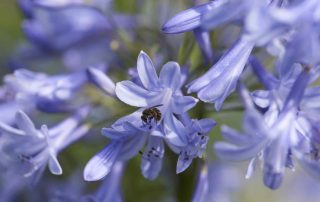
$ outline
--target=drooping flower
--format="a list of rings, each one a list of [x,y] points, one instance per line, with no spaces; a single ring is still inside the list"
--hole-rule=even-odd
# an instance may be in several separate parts
[[[308,169],[314,171],[319,169],[313,165],[316,163],[312,156],[312,146],[316,143],[312,140],[313,132],[310,128],[310,122],[305,118],[309,112],[303,108],[303,102],[304,96],[308,90],[305,90],[312,78],[310,71],[316,70],[306,67],[296,76],[290,79],[295,81],[289,86],[289,90],[281,87],[282,83],[278,89],[271,89],[263,101],[263,96],[257,98],[255,103],[260,107],[267,109],[262,113],[255,108],[248,93],[242,88],[241,93],[246,106],[246,112],[244,122],[245,133],[240,133],[226,126],[222,128],[222,133],[224,137],[229,143],[222,142],[215,145],[215,148],[219,156],[226,159],[240,161],[252,158],[248,170],[247,177],[251,176],[258,159],[261,159],[263,166],[264,180],[264,184],[272,189],[276,189],[281,185],[284,171],[286,167],[292,169],[294,166],[292,158],[296,157],[300,163]],[[260,92],[258,95],[264,95]]]
[[[245,66],[249,56],[253,48],[253,44],[245,39],[240,39],[242,40],[237,41],[231,49],[221,57],[221,58],[210,70],[200,77],[198,78],[188,85],[188,93],[197,92],[199,99],[205,102],[214,102],[216,110],[220,110],[224,101],[228,95],[234,91],[236,87],[237,82]]]

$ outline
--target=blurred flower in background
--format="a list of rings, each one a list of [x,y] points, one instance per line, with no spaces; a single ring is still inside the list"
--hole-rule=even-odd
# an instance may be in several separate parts
[[[319,101],[320,29],[320,2],[316,0],[212,0],[179,0],[175,1],[165,0],[19,0],[15,1],[3,0],[0,10],[0,62],[3,81],[0,88],[0,184],[0,201],[104,202],[141,201],[247,202],[252,201],[318,201],[316,189],[320,172]]]

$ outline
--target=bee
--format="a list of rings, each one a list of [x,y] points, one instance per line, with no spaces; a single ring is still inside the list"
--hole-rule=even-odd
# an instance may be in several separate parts
[[[160,111],[157,107],[162,106],[162,104],[158,104],[160,105],[156,105],[152,107],[145,109],[142,113],[141,119],[144,123],[149,124],[150,124],[152,119],[155,119],[156,122],[160,121],[162,116],[161,112]]]

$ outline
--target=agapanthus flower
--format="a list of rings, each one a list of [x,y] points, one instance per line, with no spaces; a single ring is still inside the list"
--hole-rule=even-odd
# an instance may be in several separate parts
[[[201,158],[206,149],[207,144],[209,139],[208,134],[211,130],[216,124],[216,122],[209,118],[197,120],[198,119],[192,119],[186,114],[181,115],[181,124],[179,120],[175,119],[176,125],[178,127],[174,127],[174,132],[180,134],[180,136],[186,136],[187,141],[187,145],[181,147],[172,145],[170,145],[175,152],[179,154],[176,171],[178,173],[180,173],[187,169],[191,164],[194,158],[200,157]]]
[[[46,59],[47,60],[57,59],[61,60],[66,67],[75,70],[86,68],[89,66],[106,65],[106,62],[112,60],[111,43],[113,34],[117,28],[132,28],[136,26],[136,20],[133,16],[128,16],[115,13],[108,17],[100,10],[91,5],[84,3],[65,2],[66,6],[55,6],[56,2],[36,1],[28,4],[30,8],[29,11],[31,17],[23,22],[23,32],[31,44],[21,47],[10,61],[11,67],[15,69],[24,67],[30,62]],[[109,54],[104,53],[109,52]]]
[[[180,68],[178,64],[174,62],[167,62],[162,68],[159,77],[158,76],[150,58],[142,51],[138,57],[137,68],[139,76],[142,86],[141,86],[130,81],[117,82],[115,91],[118,98],[125,103],[132,106],[148,109],[157,106],[157,108],[161,113],[160,120],[155,120],[154,118],[146,122],[145,125],[153,127],[161,123],[163,119],[166,123],[167,118],[173,114],[181,114],[194,107],[198,100],[190,96],[184,96],[180,90],[182,82]]]
[[[155,179],[158,175],[161,168],[161,164],[164,151],[163,143],[160,137],[158,137],[161,132],[155,130],[151,132],[141,127],[142,124],[140,119],[141,115],[141,111],[136,111],[136,112],[121,118],[112,125],[111,128],[102,128],[102,134],[112,140],[108,145],[97,154],[89,160],[84,170],[84,179],[88,181],[94,181],[99,180],[109,174],[113,167],[116,161],[123,161],[128,160],[136,155],[140,151],[148,140],[148,147],[143,154],[142,152],[143,157],[141,166],[143,175],[150,180]],[[151,161],[156,163],[156,167],[152,169],[148,166],[147,168],[143,165],[147,164],[151,165]]]
[[[158,77],[150,59],[144,52],[141,52],[138,58],[137,68],[140,81],[136,83],[129,81],[124,81],[116,83],[115,93],[120,100],[130,105],[142,107],[133,113],[118,120],[109,128],[102,129],[102,134],[111,139],[111,142],[100,152],[91,159],[86,166],[84,173],[84,178],[89,181],[101,179],[108,174],[116,161],[128,160],[134,156],[140,151],[142,157],[141,167],[142,173],[145,177],[152,180],[156,178],[161,170],[162,160],[164,156],[164,144],[165,142],[178,153],[186,156],[180,158],[180,162],[188,156],[188,162],[178,168],[180,173],[187,168],[195,157],[201,156],[205,148],[207,141],[207,137],[205,134],[216,124],[209,119],[197,120],[192,120],[184,125],[174,116],[181,115],[191,108],[196,104],[197,100],[189,96],[183,96],[180,89],[184,79],[181,78],[180,69],[177,63],[171,62],[164,65]],[[100,72],[89,69],[88,72],[90,78],[97,86],[110,94],[110,89],[112,89],[112,82]],[[145,144],[147,144],[143,152],[141,150]],[[194,135],[200,133],[200,135]]]
[[[266,1],[241,1],[227,0],[225,1],[222,0],[218,1],[212,1],[187,10],[180,13],[166,23],[163,29],[174,33],[188,31],[199,27],[209,29],[215,28],[219,25],[229,22],[243,22],[238,24],[244,28],[237,41],[220,59],[209,71],[189,85],[189,92],[197,92],[200,100],[207,102],[215,102],[216,111],[220,109],[224,100],[234,89],[254,46],[259,46],[268,45],[278,40],[282,46],[286,46],[282,52],[278,52],[279,61],[277,66],[281,74],[285,74],[289,72],[289,68],[296,62],[305,63],[314,66],[319,63],[318,59],[319,39],[314,25],[319,23],[319,19],[315,17],[319,5],[318,1],[304,1],[298,4],[292,3],[285,4]],[[308,38],[307,43],[303,39]],[[234,12],[225,12],[230,10]],[[312,37],[308,37],[309,33]]]
[[[3,151],[21,168],[25,177],[31,176],[36,179],[40,176],[45,167],[48,165],[49,169],[52,174],[58,175],[62,174],[62,169],[58,161],[57,156],[62,150],[86,134],[89,128],[87,125],[80,125],[83,119],[87,116],[89,109],[87,106],[79,109],[76,113],[59,124],[49,129],[46,125],[42,125],[40,129],[36,129],[32,121],[23,111],[19,111],[16,113],[15,122],[19,128],[14,128],[11,126],[4,123],[0,123],[0,129],[3,135],[4,141]]]
[[[289,89],[278,88],[279,92],[275,92],[275,89],[271,89],[269,94],[265,98],[269,102],[262,102],[261,97],[256,104],[264,103],[258,107],[266,108],[265,112],[261,112],[255,108],[248,93],[241,87],[242,97],[246,104],[246,112],[244,122],[245,133],[240,133],[226,126],[222,128],[222,133],[224,137],[229,143],[216,143],[215,148],[219,156],[231,160],[243,160],[252,158],[248,169],[247,177],[250,177],[254,169],[256,162],[260,158],[263,164],[264,184],[272,189],[276,189],[281,185],[284,171],[286,167],[290,168],[294,167],[292,157],[295,156],[301,164],[306,166],[308,170],[314,170],[315,161],[311,159],[312,153],[311,147],[315,144],[312,140],[312,132],[309,128],[308,122],[304,119],[306,111],[304,111],[302,103],[307,86],[311,80],[310,71],[315,70],[305,66],[295,78]]]
[[[16,103],[23,108],[32,108],[32,109],[36,108],[42,111],[47,112],[54,112],[69,111],[75,108],[70,105],[72,101],[76,95],[79,90],[87,80],[85,73],[83,72],[74,73],[62,75],[58,75],[50,76],[43,73],[37,73],[24,69],[17,70],[11,75],[7,75],[5,78],[5,84],[8,89],[13,95],[13,99],[10,101]]]

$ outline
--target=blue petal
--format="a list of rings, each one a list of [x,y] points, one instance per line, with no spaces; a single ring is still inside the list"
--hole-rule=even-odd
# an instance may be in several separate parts
[[[37,136],[39,136],[39,132],[36,129],[33,123],[29,117],[22,111],[18,111],[16,114],[15,121],[16,119],[16,123],[21,130],[25,131],[26,135]]]
[[[191,165],[193,158],[187,158],[183,155],[179,155],[179,156],[176,169],[176,173],[178,174],[184,171]]]
[[[186,146],[187,144],[187,139],[186,135],[187,133],[186,129],[181,122],[176,119],[173,114],[168,112],[165,116],[164,119],[164,123],[165,139],[170,143],[176,146]]]
[[[145,107],[152,106],[157,100],[157,96],[160,96],[159,93],[145,90],[134,83],[130,81],[121,81],[123,82],[118,82],[116,85],[116,94],[119,99],[129,105],[139,107]]]
[[[247,145],[239,147],[232,144],[230,144],[223,142],[219,142],[214,145],[214,149],[215,149],[217,155],[222,159],[230,160],[235,161],[240,161],[247,160],[257,155],[269,141],[267,140],[269,139],[263,139],[259,141],[252,141],[254,142]]]
[[[148,179],[150,180],[154,180],[159,174],[161,170],[164,151],[164,145],[162,139],[158,137],[150,136],[148,142],[147,148],[144,153],[143,156],[141,164],[141,168],[143,176]],[[152,150],[152,147],[158,153],[158,157],[154,156],[148,157],[148,152]]]
[[[307,88],[311,76],[309,70],[303,70],[299,76],[296,79],[285,101],[284,108],[287,108],[294,107],[298,108],[303,97],[305,89]]]
[[[50,156],[51,158],[49,160],[49,164],[48,162],[49,169],[51,173],[57,175],[61,175],[62,173],[62,169],[57,159],[56,154],[55,154],[52,152],[50,152]]]
[[[239,145],[246,145],[251,142],[251,140],[250,136],[247,136],[241,133],[240,133],[233,129],[225,125],[224,124],[221,128],[221,133],[225,140],[232,144]]]
[[[92,158],[89,161],[86,165],[84,171],[84,179],[87,181],[96,181],[101,179],[107,175],[111,170],[115,162],[122,147],[122,142],[113,141],[109,144],[101,151]]]
[[[252,57],[249,58],[249,62],[255,75],[256,75],[261,83],[269,90],[276,88],[279,84],[278,80],[275,77],[275,76],[268,72],[263,66],[257,58],[252,56]]]
[[[96,68],[88,68],[86,72],[87,72],[88,79],[92,82],[99,88],[105,92],[105,93],[110,95],[113,96],[115,95],[115,83],[105,74],[100,70]]]
[[[101,131],[102,135],[110,139],[121,141],[126,139],[127,138],[131,135],[133,135],[129,132],[131,131],[120,131],[116,129],[112,128],[102,128]]]
[[[254,159],[251,159],[247,170],[245,178],[247,179],[252,178],[250,177],[254,174],[253,173],[255,170],[257,158],[252,158]]]
[[[263,181],[265,185],[265,186],[269,187],[269,188],[274,190],[279,188],[282,182],[283,177],[283,173],[273,172],[271,168],[267,167],[265,167],[264,170]]]
[[[210,196],[211,195],[210,191],[211,189],[209,188],[213,187],[216,188],[213,186],[209,185],[209,181],[210,177],[207,165],[203,165],[201,168],[197,181],[196,190],[195,190],[192,198],[192,202],[204,202],[208,200],[209,199],[208,196]],[[209,198],[211,199],[216,200],[214,199],[219,199],[222,197],[218,196],[216,198],[215,194],[212,194],[214,198]],[[216,182],[212,182],[215,184],[216,186]],[[213,173],[212,170],[211,173]]]
[[[116,123],[112,124],[112,128],[116,128],[116,129],[120,128],[124,128],[124,124],[128,123],[135,124],[133,125],[137,126],[135,125],[138,121],[140,125],[141,121],[141,115],[144,109],[142,108],[139,109],[130,114],[120,118],[116,121],[114,122]]]
[[[164,87],[171,88],[174,93],[179,87],[181,82],[181,78],[180,67],[178,63],[174,62],[168,62],[162,67],[159,78],[160,82],[160,84]]]
[[[243,13],[247,10],[248,5],[252,6],[252,1],[244,0],[226,0],[228,1],[219,0],[217,1],[213,1],[213,2],[217,2],[218,6],[205,14],[202,19],[202,27],[206,29],[213,29],[220,25],[221,25],[228,22],[236,20],[241,17]]]
[[[182,114],[182,113],[187,111],[194,107],[197,103],[198,101],[199,100],[190,96],[174,96],[172,100],[172,111],[177,114]]]
[[[148,56],[147,54],[142,51],[141,51],[138,57],[137,64],[137,69],[139,76],[140,79],[143,85],[146,89],[156,89],[158,86],[158,80],[159,80],[155,69],[153,64],[151,60]]]
[[[15,135],[22,136],[26,135],[26,132],[12,127],[2,122],[0,122],[0,129],[1,133],[6,134]]]
[[[206,3],[189,9],[181,12],[173,17],[164,24],[162,28],[162,31],[169,34],[186,32],[196,28],[200,26],[201,24],[201,16],[206,13],[211,11],[210,10],[212,9],[219,6],[221,3],[221,1],[213,1]]]
[[[206,60],[206,62],[210,64],[213,60],[213,55],[210,38],[209,32],[202,29],[202,28],[198,28],[194,30],[194,32],[197,42],[199,45],[201,51],[203,55]]]
[[[213,120],[209,118],[204,118],[206,119],[201,119],[197,121],[198,127],[199,125],[199,130],[197,131],[200,131],[202,133],[208,133],[212,128],[216,126],[217,123]]]
[[[146,140],[148,136],[146,135],[135,134],[137,135],[135,136],[129,140],[124,143],[122,148],[119,154],[119,160],[128,160],[134,157],[139,152],[146,142]]]
[[[232,51],[224,57],[217,63],[213,69],[213,71],[209,70],[211,81],[198,92],[198,96],[202,101],[209,102],[215,102],[215,106],[216,110],[220,110],[221,107],[226,97],[235,90],[238,80],[245,66],[247,60],[252,50],[253,46],[245,42],[240,42],[237,46],[235,51],[240,51],[238,52],[234,52]],[[207,80],[207,76],[204,76],[204,79]],[[227,61],[230,59],[232,61]],[[224,69],[222,70],[222,66]]]
[[[244,40],[239,40],[227,53],[223,55],[221,59],[205,74],[188,85],[188,92],[198,92],[198,97],[202,100],[206,102],[215,102],[215,107],[218,111],[220,109],[224,100],[235,88],[239,77],[242,71],[253,48],[252,44]]]
[[[85,40],[96,38],[98,38],[93,36],[107,37],[107,32],[110,28],[110,24],[102,13],[92,7],[80,5],[82,6],[69,6],[57,9],[52,9],[38,6],[33,18],[25,22],[23,30],[27,38],[32,42],[41,48],[48,50],[61,51],[79,44]]]
[[[262,108],[266,108],[269,107],[270,103],[270,93],[269,91],[261,90],[257,90],[253,92],[252,91],[251,95],[255,104],[260,107]]]

